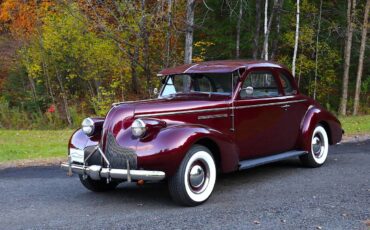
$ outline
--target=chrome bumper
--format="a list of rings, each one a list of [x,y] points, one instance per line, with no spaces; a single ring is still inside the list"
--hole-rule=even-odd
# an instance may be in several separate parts
[[[91,179],[95,180],[99,180],[103,178],[112,179],[122,179],[130,181],[133,180],[157,181],[165,179],[165,173],[161,171],[157,171],[137,170],[124,169],[104,168],[98,165],[85,166],[76,164],[72,164],[68,163],[61,163],[61,168],[66,170],[72,172],[82,175],[88,175]]]

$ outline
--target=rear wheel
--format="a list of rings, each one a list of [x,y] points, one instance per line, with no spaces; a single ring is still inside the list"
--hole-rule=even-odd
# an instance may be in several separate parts
[[[83,186],[89,190],[96,192],[102,192],[114,190],[117,187],[118,183],[119,182],[112,181],[108,183],[107,183],[106,179],[97,180],[93,180],[89,177],[85,178],[84,179],[82,175],[79,175],[80,180]]]
[[[310,167],[319,167],[324,164],[327,158],[329,146],[328,138],[327,133],[323,126],[319,125],[314,129],[311,139],[311,146],[310,151],[309,153],[302,156],[300,158],[303,164]]]
[[[194,145],[188,152],[180,165],[179,169],[177,171],[168,181],[170,194],[174,201],[185,206],[196,206],[206,201],[210,196],[214,188],[216,177],[216,166],[212,155],[209,149],[200,145]]]

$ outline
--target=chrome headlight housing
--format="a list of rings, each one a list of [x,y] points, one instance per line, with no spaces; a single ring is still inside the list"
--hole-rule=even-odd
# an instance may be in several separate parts
[[[133,136],[138,137],[142,137],[145,133],[147,128],[145,123],[144,121],[140,119],[135,119],[131,126],[131,128]]]
[[[89,136],[93,134],[95,129],[95,125],[93,120],[90,118],[85,118],[82,122],[82,129],[85,134]]]

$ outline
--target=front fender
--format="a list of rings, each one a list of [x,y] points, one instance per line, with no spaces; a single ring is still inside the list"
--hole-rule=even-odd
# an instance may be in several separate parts
[[[136,152],[138,156],[138,167],[150,170],[160,170],[166,172],[166,175],[171,176],[176,172],[183,159],[188,151],[194,144],[203,139],[208,139],[217,145],[219,150],[220,165],[222,172],[228,172],[236,170],[239,158],[238,157],[232,139],[216,130],[210,129],[206,127],[198,125],[188,125],[183,124],[179,125],[170,126],[160,130],[150,141],[139,140],[137,144]]]
[[[341,125],[338,119],[333,115],[329,112],[320,107],[314,106],[310,106],[307,111],[301,123],[301,137],[300,135],[298,146],[302,149],[306,151],[310,151],[311,146],[311,137],[313,132],[315,128],[319,123],[323,125],[327,132],[329,140],[329,144],[335,144],[341,141],[342,137],[342,130]]]
[[[82,130],[83,129],[77,129],[72,135],[69,141],[69,147],[68,152],[70,148],[75,148],[83,150],[84,149],[89,146],[93,146],[98,144],[101,137],[101,135],[99,134],[97,134],[91,137],[87,136]]]

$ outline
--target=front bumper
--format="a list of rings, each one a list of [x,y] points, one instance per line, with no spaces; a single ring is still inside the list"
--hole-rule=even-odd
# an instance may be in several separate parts
[[[108,168],[104,168],[101,166],[97,165],[85,166],[71,163],[61,163],[61,168],[70,172],[76,173],[80,175],[85,175],[89,177],[94,180],[99,180],[103,178],[112,179],[121,179],[129,181],[133,180],[156,181],[161,180],[165,178],[165,173],[161,171],[136,170],[124,169]]]

